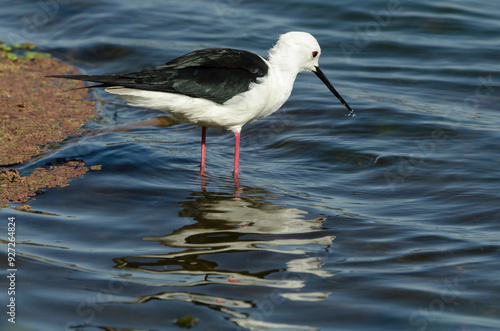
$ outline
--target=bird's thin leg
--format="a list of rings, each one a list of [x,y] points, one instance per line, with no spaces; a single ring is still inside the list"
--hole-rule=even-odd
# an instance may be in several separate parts
[[[240,143],[240,131],[234,133],[235,135],[235,146],[234,163],[234,167],[233,178],[236,179],[238,178],[239,172],[239,163]]]
[[[200,170],[200,174],[204,174],[205,172],[205,163],[206,145],[206,127],[204,126],[202,126],[202,130],[201,149],[201,159]]]

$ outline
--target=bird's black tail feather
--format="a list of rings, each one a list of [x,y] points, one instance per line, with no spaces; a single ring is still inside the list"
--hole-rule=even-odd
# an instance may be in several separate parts
[[[128,82],[117,75],[49,75],[44,77],[53,78],[59,78],[76,80],[93,82],[101,84],[82,87],[83,88],[94,88],[101,87],[120,86],[120,82],[124,83]],[[74,88],[77,89],[82,89],[80,88]]]

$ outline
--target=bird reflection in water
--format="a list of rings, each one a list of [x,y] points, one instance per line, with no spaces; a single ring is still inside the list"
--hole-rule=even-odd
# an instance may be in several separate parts
[[[190,197],[180,203],[179,216],[186,219],[188,223],[172,232],[142,239],[161,243],[165,248],[165,254],[147,254],[115,258],[116,267],[132,272],[135,280],[143,285],[166,287],[157,293],[141,296],[136,303],[145,302],[153,299],[186,301],[209,306],[229,314],[232,321],[240,326],[250,323],[252,312],[245,310],[258,308],[253,300],[248,300],[256,292],[273,293],[283,302],[287,300],[300,301],[321,301],[330,293],[309,291],[307,280],[313,276],[324,278],[334,276],[330,271],[322,269],[324,256],[330,253],[330,247],[335,236],[322,236],[324,218],[306,218],[307,211],[271,203],[275,197],[264,189],[245,188],[245,198],[237,198],[227,193],[210,194],[205,190],[191,193]],[[218,290],[216,296],[208,285],[215,285],[220,289],[221,285],[232,286],[227,292]],[[171,292],[168,287],[176,287]],[[178,289],[186,287],[185,292]]]

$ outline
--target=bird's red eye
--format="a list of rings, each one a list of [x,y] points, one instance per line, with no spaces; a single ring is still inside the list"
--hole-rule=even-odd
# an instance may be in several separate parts
[[[318,54],[318,52],[317,51],[313,51],[312,54],[313,58],[315,58]]]

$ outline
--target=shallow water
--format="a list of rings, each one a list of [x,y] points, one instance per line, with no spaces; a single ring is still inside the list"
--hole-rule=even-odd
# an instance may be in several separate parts
[[[500,257],[500,205],[498,161],[500,134],[498,49],[500,45],[500,8],[496,2],[375,1],[351,2],[345,1],[191,1],[17,1],[7,0],[0,13],[0,40],[29,41],[92,74],[132,71],[159,64],[196,49],[208,47],[235,47],[265,55],[280,33],[296,29],[313,33],[322,45],[321,68],[357,114],[350,118],[341,104],[312,73],[299,74],[291,98],[277,114],[243,128],[239,191],[232,179],[233,134],[208,129],[207,176],[199,177],[200,129],[187,125],[137,127],[127,131],[109,130],[166,114],[154,111],[131,108],[101,90],[95,93],[101,119],[84,127],[85,135],[69,139],[62,147],[17,168],[22,174],[59,158],[82,159],[88,165],[101,164],[103,169],[72,180],[69,186],[47,190],[29,203],[42,215],[6,209],[0,211],[4,224],[8,217],[16,217],[18,268],[16,283],[17,317],[15,327],[4,316],[0,321],[1,330],[176,330],[175,319],[189,314],[198,320],[192,330],[500,330]],[[8,302],[6,278],[1,283],[2,302]],[[7,248],[0,259],[6,271]]]

